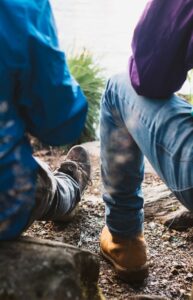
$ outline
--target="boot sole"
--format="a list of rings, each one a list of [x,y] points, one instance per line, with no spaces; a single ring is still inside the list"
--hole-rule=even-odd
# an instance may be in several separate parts
[[[118,264],[100,248],[101,253],[104,258],[113,265],[117,274],[119,278],[128,283],[142,283],[148,276],[148,265],[147,263],[138,268],[131,270],[126,269],[128,268],[124,268]]]

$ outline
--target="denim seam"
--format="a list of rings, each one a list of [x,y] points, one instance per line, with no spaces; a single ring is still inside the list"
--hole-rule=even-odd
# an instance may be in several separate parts
[[[183,189],[176,189],[176,187],[172,186],[168,187],[174,192],[176,192],[174,191],[179,192],[185,191],[192,188],[193,188],[193,184],[192,186],[189,186]],[[171,158],[171,154],[166,150],[168,149],[165,149],[162,145],[158,144],[155,144],[161,147],[164,151],[170,155]],[[182,162],[191,162],[189,161],[179,161]],[[180,162],[175,160],[174,160],[176,162]]]
[[[160,147],[166,152],[170,155],[171,158],[172,156],[172,153],[167,150],[164,146],[158,143],[155,144]],[[172,158],[174,160],[172,161],[179,162],[191,162],[189,163],[193,162],[193,160],[190,160],[178,159],[179,160]]]
[[[182,192],[187,191],[191,189],[193,189],[193,186],[188,186],[188,187],[183,189],[179,189],[173,188],[171,186],[172,192]]]

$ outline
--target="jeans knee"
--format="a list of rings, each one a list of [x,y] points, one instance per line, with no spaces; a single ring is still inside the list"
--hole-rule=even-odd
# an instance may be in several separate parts
[[[102,104],[100,105],[106,104],[111,105],[115,105],[118,100],[119,102],[119,99],[122,99],[122,95],[125,88],[126,87],[127,89],[129,85],[128,82],[127,74],[125,73],[122,73],[114,75],[108,79],[104,92],[102,99]],[[127,81],[127,84],[124,83],[126,83]]]

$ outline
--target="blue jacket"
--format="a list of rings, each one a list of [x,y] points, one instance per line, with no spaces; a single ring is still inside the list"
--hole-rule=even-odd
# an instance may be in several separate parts
[[[55,25],[50,5],[48,0],[0,0],[0,7],[0,130],[0,240],[13,238],[19,235],[26,225],[34,205],[34,194],[37,166],[32,156],[32,151],[26,136],[26,131],[39,138],[42,142],[52,145],[60,145],[72,142],[79,136],[84,124],[87,110],[87,104],[84,96],[79,86],[69,73],[64,53],[60,51],[57,36]]]
[[[187,73],[193,66],[193,0],[150,0],[135,30],[132,43],[133,54],[131,58],[129,67],[132,84],[138,94],[154,98],[167,98],[173,93],[180,89],[186,79]]]

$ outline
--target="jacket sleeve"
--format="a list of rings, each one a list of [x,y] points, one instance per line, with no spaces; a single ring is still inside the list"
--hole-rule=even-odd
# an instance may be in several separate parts
[[[187,73],[193,66],[193,0],[154,0],[149,2],[134,32],[132,44],[132,56],[129,62],[129,70],[132,84],[137,93],[141,95],[153,98],[166,98],[176,91],[179,90],[186,79]]]
[[[70,143],[79,137],[84,125],[87,109],[87,102],[78,84],[71,75],[69,71],[64,53],[59,49],[55,25],[49,1],[45,0],[34,1],[38,7],[33,10],[28,17],[28,44],[29,58],[28,65],[22,73],[20,78],[22,94],[20,101],[21,111],[27,125],[27,130],[33,135],[37,137],[43,142],[52,145],[58,145]]]

